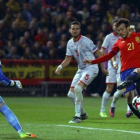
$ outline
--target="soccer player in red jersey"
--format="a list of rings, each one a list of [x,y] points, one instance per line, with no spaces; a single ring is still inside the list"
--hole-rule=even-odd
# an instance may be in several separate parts
[[[121,38],[116,41],[111,51],[107,54],[95,60],[91,60],[87,59],[83,60],[83,63],[90,64],[95,64],[100,63],[106,61],[110,59],[120,51],[120,56],[122,65],[121,68],[121,80],[124,81],[120,86],[121,86],[121,88],[125,87],[126,84],[125,84],[127,80],[132,80],[134,81],[138,79],[138,76],[140,76],[140,33],[132,33],[128,30],[130,30],[130,24],[129,20],[124,18],[120,18],[116,24],[117,29],[121,37]],[[135,110],[132,106],[132,100],[134,96],[135,83],[130,83],[130,86],[127,87],[123,89],[125,97],[126,97],[127,101],[128,104],[132,112],[140,119],[140,115],[139,111]],[[120,89],[119,86],[118,89]]]

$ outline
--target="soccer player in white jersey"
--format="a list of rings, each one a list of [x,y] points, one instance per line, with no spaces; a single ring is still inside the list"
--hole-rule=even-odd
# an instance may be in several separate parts
[[[112,91],[113,91],[114,85],[115,84],[117,83],[116,74],[117,76],[117,69],[115,69],[114,70],[113,65],[117,65],[116,61],[115,60],[113,64],[111,60],[109,60],[108,63],[108,70],[109,74],[106,78],[106,82],[107,86],[105,92],[103,93],[101,106],[100,115],[102,117],[107,117],[106,110],[105,108],[108,100]],[[106,53],[106,51],[105,51],[107,48],[109,53],[112,48],[114,44],[120,37],[117,32],[116,27],[116,25],[115,27],[117,21],[114,20],[113,23],[113,28],[114,32],[111,33],[106,36],[104,41],[102,45],[101,52],[104,56]],[[117,91],[116,90],[117,94],[122,94],[122,91],[118,90]],[[119,55],[118,56],[117,54],[116,59],[119,60]],[[113,114],[112,115],[113,117]]]
[[[71,86],[68,93],[68,96],[72,101],[75,105],[75,117],[68,123],[80,123],[82,119],[83,120],[88,118],[87,114],[83,108],[82,106],[83,96],[82,92],[84,88],[90,84],[93,79],[97,76],[99,70],[98,69],[98,65],[91,65],[83,64],[82,60],[86,58],[91,59],[95,59],[94,53],[95,54],[99,57],[102,55],[98,49],[93,43],[90,39],[84,36],[80,35],[80,31],[81,31],[80,27],[80,23],[76,21],[75,21],[71,23],[70,26],[69,32],[71,33],[72,37],[68,42],[67,45],[66,56],[64,60],[57,68],[55,72],[56,74],[60,75],[60,73],[61,69],[67,66],[68,66],[72,59],[72,55],[75,58],[78,64],[78,70],[75,75],[71,84]],[[108,71],[104,69],[103,63],[102,62],[101,67],[102,70],[107,76],[108,72]]]

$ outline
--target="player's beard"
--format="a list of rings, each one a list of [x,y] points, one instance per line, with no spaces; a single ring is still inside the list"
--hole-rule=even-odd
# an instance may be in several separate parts
[[[128,30],[125,37],[123,37],[124,39],[128,37],[130,34]]]
[[[74,36],[73,34],[73,38],[76,40],[78,38],[80,34],[76,35]]]

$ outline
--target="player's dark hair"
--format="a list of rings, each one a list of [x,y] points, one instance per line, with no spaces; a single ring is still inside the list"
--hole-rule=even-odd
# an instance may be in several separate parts
[[[118,27],[123,23],[124,23],[126,28],[129,26],[130,26],[130,21],[128,19],[124,18],[120,18],[120,20],[119,18],[116,24],[116,27]]]
[[[76,21],[72,21],[74,22],[71,22],[70,27],[71,29],[71,25],[74,25],[75,24],[80,26],[81,29],[81,25],[80,22]]]

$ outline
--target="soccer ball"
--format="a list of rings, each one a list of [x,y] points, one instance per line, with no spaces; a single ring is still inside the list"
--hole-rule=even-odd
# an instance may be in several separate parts
[[[137,97],[134,97],[132,101],[132,106],[135,108],[133,109],[140,110],[140,96],[135,96]]]

